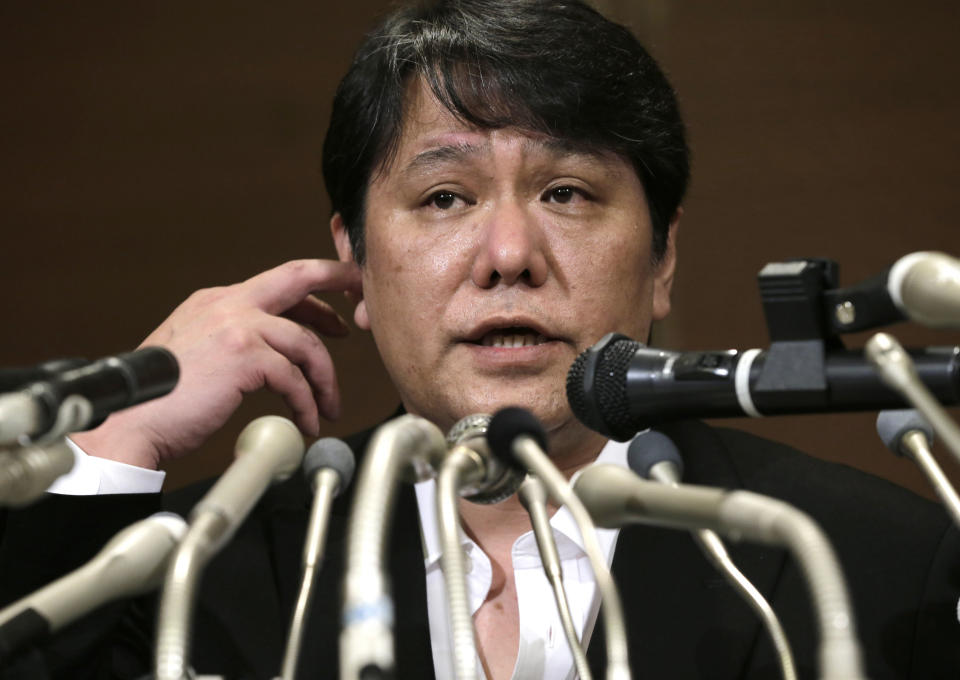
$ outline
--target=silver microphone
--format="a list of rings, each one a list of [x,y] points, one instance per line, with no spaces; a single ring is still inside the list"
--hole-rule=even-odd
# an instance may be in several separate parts
[[[794,659],[788,640],[780,622],[772,607],[759,591],[737,567],[717,534],[709,529],[694,529],[689,533],[707,558],[741,596],[760,618],[770,637],[778,658],[784,680],[795,680],[797,676]],[[628,462],[632,471],[642,477],[676,488],[682,479],[683,461],[678,448],[669,437],[655,430],[649,430],[636,436],[628,447]]]
[[[340,671],[342,680],[382,677],[391,674],[394,666],[393,631],[393,599],[389,592],[389,579],[385,567],[386,541],[398,485],[401,478],[413,481],[429,478],[439,466],[447,450],[443,434],[435,425],[418,416],[407,414],[394,419],[381,426],[373,436],[360,469],[348,524],[342,624],[340,639]]]
[[[960,260],[942,252],[922,251],[909,254],[901,258],[891,267],[887,280],[888,292],[895,305],[912,320],[932,328],[960,328]]]
[[[172,513],[161,512],[135,523],[120,531],[86,564],[35,592],[9,605],[0,612],[0,648],[9,652],[36,641],[49,634],[55,632],[107,602],[148,592],[159,585],[169,556],[186,531],[186,524],[182,518]]]
[[[314,495],[301,564],[301,586],[291,622],[281,673],[283,680],[294,680],[301,646],[303,629],[311,606],[314,585],[321,566],[331,507],[334,499],[347,488],[352,480],[355,468],[354,454],[346,443],[337,438],[323,438],[311,445],[304,456],[303,471]]]
[[[633,522],[685,529],[710,529],[737,540],[744,539],[788,548],[800,566],[812,595],[821,637],[819,656],[820,677],[824,680],[852,680],[864,677],[860,648],[855,633],[854,616],[845,580],[835,552],[823,532],[809,516],[784,502],[747,491],[731,491],[688,485],[672,487],[642,479],[629,470],[610,465],[594,465],[581,473],[575,482],[575,490],[599,526],[614,527]]]
[[[74,467],[75,455],[63,437],[44,446],[32,444],[12,449],[0,450],[0,506],[20,506],[25,505],[39,498],[56,479],[70,471]]]
[[[205,496],[191,511],[189,528],[170,563],[165,578],[160,606],[155,654],[155,680],[182,680],[188,676],[188,663],[191,622],[197,587],[203,570],[209,561],[230,539],[271,483],[284,479],[296,470],[303,456],[304,444],[299,431],[290,420],[276,416],[263,416],[249,423],[240,434],[235,449],[236,459]]]

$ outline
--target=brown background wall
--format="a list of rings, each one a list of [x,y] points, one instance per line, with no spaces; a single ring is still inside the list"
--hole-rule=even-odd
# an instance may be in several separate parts
[[[319,175],[319,154],[333,90],[366,26],[387,4],[381,1],[325,2],[135,2],[47,3],[18,0],[0,6],[0,216],[4,235],[0,258],[4,289],[0,364],[27,364],[57,356],[99,356],[131,348],[196,288],[234,282],[290,258],[333,255],[326,225],[329,209]],[[864,279],[913,249],[940,249],[960,255],[956,161],[960,153],[958,9],[954,1],[828,0],[650,1],[608,0],[603,5],[640,34],[675,82],[687,117],[694,153],[694,179],[680,241],[681,264],[672,317],[655,332],[659,346],[690,350],[767,345],[754,276],[764,263],[797,255],[825,255],[841,262],[843,283]],[[879,472],[919,490],[925,487],[917,472],[882,449],[873,432],[872,417],[847,415],[734,422],[814,453]],[[332,341],[347,415],[328,432],[340,435],[390,414],[396,402],[368,337],[356,330],[349,340]],[[237,431],[254,416],[284,407],[271,395],[255,395],[200,455],[170,466],[172,486],[225,466]],[[902,326],[894,330],[905,344],[956,344],[960,335]]]

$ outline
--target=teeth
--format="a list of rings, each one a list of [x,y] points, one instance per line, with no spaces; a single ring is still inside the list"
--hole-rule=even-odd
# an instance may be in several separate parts
[[[481,340],[482,346],[503,347],[510,348],[539,345],[546,342],[546,337],[541,334],[531,333],[514,333],[492,332],[485,335]]]

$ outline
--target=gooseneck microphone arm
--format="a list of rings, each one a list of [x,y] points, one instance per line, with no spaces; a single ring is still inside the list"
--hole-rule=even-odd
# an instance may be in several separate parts
[[[532,414],[520,408],[506,408],[497,413],[491,422],[487,438],[495,455],[526,471],[530,471],[541,479],[554,501],[567,506],[579,530],[601,595],[607,647],[607,680],[628,680],[631,676],[628,654],[628,648],[622,603],[596,535],[595,526],[587,510],[565,477],[550,460],[544,451],[546,436],[540,424]]]
[[[440,565],[443,572],[450,622],[455,677],[461,680],[477,678],[476,661],[475,631],[469,603],[465,556],[460,546],[459,499],[463,497],[474,503],[489,504],[496,503],[513,495],[523,479],[511,468],[502,464],[491,455],[485,436],[490,420],[488,414],[473,414],[462,419],[453,426],[447,436],[447,442],[452,448],[441,464],[437,479],[436,505],[441,545]]]
[[[787,637],[777,616],[770,604],[744,574],[736,566],[721,540],[714,531],[707,529],[694,529],[689,533],[705,556],[757,614],[767,631],[775,650],[784,680],[796,680],[797,676],[794,659]],[[673,441],[661,432],[650,430],[634,438],[628,449],[628,461],[631,469],[640,476],[675,488],[679,486],[682,477],[683,463],[680,453]]]
[[[572,618],[564,585],[561,563],[547,512],[547,491],[542,482],[534,475],[528,475],[519,489],[519,499],[529,514],[546,576],[552,587],[563,629],[574,661],[574,665],[580,680],[592,680],[592,676],[582,644],[577,635]]]
[[[334,500],[351,483],[355,467],[354,454],[346,443],[336,438],[323,438],[311,445],[304,457],[303,466],[304,475],[314,495],[302,557],[300,589],[291,622],[281,669],[282,680],[295,680],[305,622],[312,604],[315,583],[321,567],[331,508]]]
[[[399,480],[404,473],[412,481],[427,479],[446,454],[446,445],[443,435],[435,425],[415,415],[407,414],[390,421],[379,428],[372,438],[358,476],[357,485],[347,528],[346,563],[340,644],[340,672],[342,680],[371,680],[392,675],[394,665],[393,632],[393,601],[389,591],[389,579],[384,565],[387,535]]]
[[[937,396],[924,383],[918,374],[916,363],[893,336],[886,333],[877,333],[866,343],[864,353],[873,364],[880,377],[891,389],[895,390],[927,419],[945,446],[958,461],[960,461],[960,429],[937,400]]]
[[[820,528],[809,516],[786,503],[748,491],[729,491],[689,485],[670,487],[641,479],[631,471],[615,466],[600,464],[587,469],[576,479],[575,490],[600,526],[613,527],[632,522],[687,529],[708,528],[732,538],[748,540],[788,548],[798,563],[812,595],[821,640],[818,655],[821,680],[851,680],[864,678],[860,648],[856,637],[854,616],[845,580],[835,552]]]
[[[236,459],[192,511],[189,529],[172,557],[165,577],[158,618],[154,672],[154,680],[185,680],[191,676],[188,667],[192,617],[198,584],[204,568],[209,561],[230,539],[269,485],[274,481],[285,478],[297,468],[303,456],[303,440],[296,426],[288,420],[277,416],[264,416],[253,421],[241,432],[236,445]]]

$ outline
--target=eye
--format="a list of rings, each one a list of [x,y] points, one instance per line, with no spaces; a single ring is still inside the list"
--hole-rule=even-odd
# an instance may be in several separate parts
[[[580,199],[584,199],[589,197],[583,191],[577,188],[569,186],[559,186],[550,189],[545,192],[540,199],[546,202],[550,202],[562,204],[567,204]]]
[[[454,207],[458,199],[463,200],[456,194],[449,191],[439,191],[430,195],[426,200],[424,205],[436,208],[440,210],[448,210]]]

